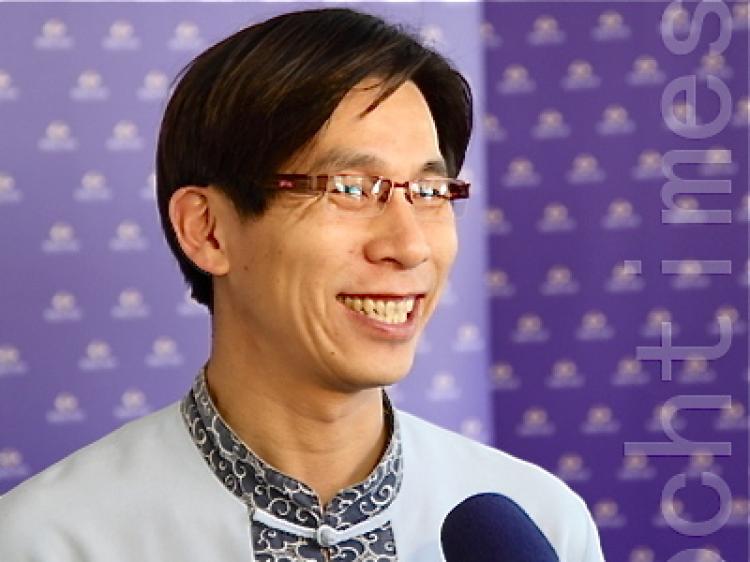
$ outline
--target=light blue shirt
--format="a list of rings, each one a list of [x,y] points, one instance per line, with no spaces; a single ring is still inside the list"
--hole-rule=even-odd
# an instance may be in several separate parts
[[[210,407],[190,412],[189,396],[201,398],[200,375],[187,398],[128,424],[34,476],[0,499],[0,560],[4,562],[178,562],[290,560],[289,547],[299,546],[299,560],[375,560],[373,549],[392,548],[388,559],[403,562],[434,562],[444,560],[440,548],[440,526],[450,510],[468,496],[485,492],[503,493],[524,509],[550,542],[562,562],[604,562],[597,531],[585,503],[560,479],[539,467],[393,408],[392,437],[381,461],[373,471],[374,480],[342,491],[331,503],[330,517],[310,502],[310,496],[304,488],[283,490],[285,485],[297,482],[281,473],[261,475],[254,471],[244,487],[237,479],[250,464],[238,460],[257,459],[228,428],[220,431],[188,430],[189,422],[213,420],[215,430],[221,416],[211,417]],[[279,503],[272,506],[262,487],[276,479]],[[374,496],[384,498],[381,504],[365,514]],[[349,511],[345,498],[365,501]],[[366,546],[371,537],[371,552],[355,549]],[[224,438],[223,455],[215,440]],[[309,510],[284,511],[307,505]]]

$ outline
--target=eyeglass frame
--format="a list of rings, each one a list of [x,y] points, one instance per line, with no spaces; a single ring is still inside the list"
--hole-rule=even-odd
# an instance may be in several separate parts
[[[328,193],[328,180],[333,177],[354,177],[365,178],[386,183],[389,187],[383,190],[385,201],[382,194],[379,199],[383,204],[383,208],[389,202],[394,189],[404,188],[405,197],[409,203],[413,205],[411,184],[420,180],[408,180],[404,182],[398,182],[383,176],[375,176],[364,174],[319,174],[277,173],[264,188],[282,191],[288,190],[300,193],[313,193],[318,192],[322,194]],[[448,180],[450,184],[459,189],[457,193],[449,189],[450,197],[440,196],[450,203],[456,200],[464,200],[469,199],[470,183],[463,180],[441,176],[433,178],[420,178],[424,179]],[[299,186],[303,181],[307,181],[311,184],[303,188]],[[310,181],[314,179],[316,182]]]

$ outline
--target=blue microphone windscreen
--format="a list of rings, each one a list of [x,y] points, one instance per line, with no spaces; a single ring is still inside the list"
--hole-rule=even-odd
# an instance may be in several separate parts
[[[483,493],[468,497],[450,511],[442,525],[441,540],[444,556],[447,562],[560,562],[557,554],[545,536],[522,508],[508,497],[495,493]]]

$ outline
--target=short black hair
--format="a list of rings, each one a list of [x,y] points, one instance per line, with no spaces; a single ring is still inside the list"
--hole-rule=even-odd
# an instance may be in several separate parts
[[[213,186],[225,194],[243,218],[259,215],[267,208],[272,193],[258,187],[271,178],[283,164],[306,148],[351,88],[367,77],[381,78],[379,97],[361,115],[366,115],[408,79],[414,82],[425,98],[435,122],[441,152],[451,177],[456,177],[463,164],[473,122],[473,100],[468,82],[445,57],[423,44],[416,32],[369,14],[346,8],[321,8],[286,13],[240,30],[201,53],[178,74],[176,84],[161,121],[156,158],[157,205],[165,237],[191,290],[192,297],[213,313],[212,276],[199,269],[181,250],[167,211],[172,194],[182,186]]]

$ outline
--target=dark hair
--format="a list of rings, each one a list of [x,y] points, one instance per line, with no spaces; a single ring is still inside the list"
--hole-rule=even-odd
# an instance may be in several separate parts
[[[243,29],[213,46],[191,61],[178,75],[179,82],[170,98],[161,124],[156,159],[157,199],[162,228],[195,300],[213,310],[212,278],[183,254],[168,216],[169,199],[178,188],[189,185],[213,186],[225,193],[243,219],[264,212],[272,194],[256,186],[268,180],[283,164],[306,148],[350,89],[366,77],[382,78],[381,95],[361,115],[366,115],[408,79],[414,81],[425,98],[435,122],[441,153],[453,178],[462,167],[472,128],[472,94],[468,83],[446,58],[422,44],[415,33],[375,16],[345,8],[310,9],[284,14]]]

